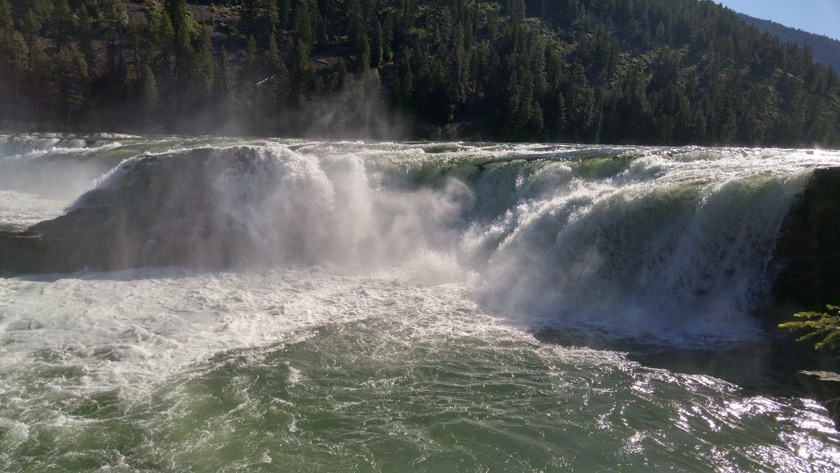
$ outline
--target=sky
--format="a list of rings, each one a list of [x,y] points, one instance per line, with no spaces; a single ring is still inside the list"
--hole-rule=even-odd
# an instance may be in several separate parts
[[[717,2],[735,11],[749,15],[757,18],[769,20],[791,27],[837,39],[840,39],[840,0],[714,0]]]

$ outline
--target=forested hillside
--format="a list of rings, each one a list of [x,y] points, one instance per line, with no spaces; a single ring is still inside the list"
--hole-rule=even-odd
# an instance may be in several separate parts
[[[790,42],[811,49],[814,60],[828,66],[833,69],[835,73],[840,72],[840,41],[834,39],[826,36],[811,33],[797,29],[788,27],[772,21],[755,18],[742,14],[737,15],[748,24],[757,27],[760,31],[768,33],[784,42]]]
[[[216,1],[152,0],[0,0],[0,117],[5,127],[101,131],[262,134],[389,137],[402,131],[404,137],[448,137],[489,139],[629,143],[803,146],[837,146],[840,142],[840,84],[831,69],[813,62],[810,52],[780,41],[749,26],[730,11],[708,0],[242,0]]]

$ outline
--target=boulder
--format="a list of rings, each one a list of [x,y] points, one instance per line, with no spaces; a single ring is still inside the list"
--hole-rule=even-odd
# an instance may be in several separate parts
[[[9,274],[40,272],[41,261],[48,252],[50,246],[45,236],[30,232],[8,232],[0,231],[0,275]]]
[[[792,205],[783,223],[771,267],[773,273],[772,299],[770,306],[776,308],[783,319],[789,318],[792,312],[805,309],[820,310],[827,304],[840,304],[840,168],[816,169],[801,195]]]
[[[117,270],[130,268],[174,265],[202,268],[224,268],[248,256],[249,242],[248,233],[230,207],[219,203],[225,179],[251,182],[249,171],[261,158],[251,149],[233,150],[239,152],[219,153],[211,149],[198,149],[167,156],[143,156],[129,160],[113,171],[103,184],[82,196],[66,214],[34,225],[23,233],[0,232],[0,271],[4,274],[39,273],[62,273],[83,270]],[[256,201],[264,189],[253,190]]]
[[[840,431],[840,374],[832,372],[822,371],[801,371],[797,373],[797,377],[801,383],[805,386],[818,402],[828,409],[829,415],[834,422],[836,430]]]

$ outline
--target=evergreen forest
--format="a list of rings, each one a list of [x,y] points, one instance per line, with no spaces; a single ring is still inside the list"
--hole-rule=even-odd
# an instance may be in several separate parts
[[[840,72],[840,41],[829,37],[804,31],[799,29],[787,27],[778,23],[772,21],[755,18],[742,14],[737,15],[748,24],[757,27],[760,31],[769,33],[773,36],[785,42],[795,43],[801,46],[806,46],[810,48],[815,61],[826,65],[836,72]]]
[[[810,50],[763,33],[711,0],[197,0],[0,0],[0,129],[30,131],[117,132],[299,136],[557,141],[600,143],[837,147],[840,143],[840,82],[831,68],[815,63]]]

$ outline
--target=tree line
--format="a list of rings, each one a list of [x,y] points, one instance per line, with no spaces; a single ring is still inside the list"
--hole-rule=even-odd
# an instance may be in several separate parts
[[[794,43],[804,47],[806,46],[811,49],[814,60],[829,67],[836,73],[840,72],[840,40],[834,39],[823,35],[811,33],[794,28],[788,27],[772,21],[755,18],[744,14],[737,15],[748,24],[754,26],[763,32],[767,32],[777,38],[784,42]]]
[[[240,0],[216,1],[154,0],[0,0],[0,120],[57,129],[297,135],[313,130],[349,130],[377,114],[398,113],[411,119],[415,137],[662,144],[836,146],[840,140],[840,84],[833,70],[814,62],[809,49],[782,42],[744,23],[732,12],[708,0]]]

